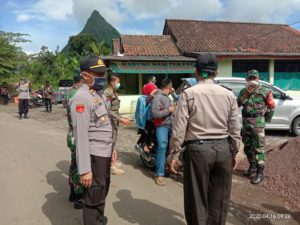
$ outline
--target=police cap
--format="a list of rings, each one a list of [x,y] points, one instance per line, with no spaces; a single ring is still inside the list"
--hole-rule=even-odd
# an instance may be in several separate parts
[[[89,71],[97,73],[103,73],[107,71],[108,69],[101,58],[100,57],[95,55],[90,55],[92,56],[88,56],[82,60],[80,67],[81,71]]]
[[[204,53],[206,54],[199,55],[197,58],[196,63],[196,67],[199,72],[205,72],[209,74],[211,74],[215,72],[217,70],[218,66],[218,61],[216,56],[210,53]]]

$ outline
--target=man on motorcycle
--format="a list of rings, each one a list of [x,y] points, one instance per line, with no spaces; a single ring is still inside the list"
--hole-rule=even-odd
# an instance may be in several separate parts
[[[156,154],[155,177],[155,183],[160,186],[164,186],[165,184],[164,180],[165,170],[166,153],[168,144],[171,125],[171,116],[174,111],[174,107],[169,96],[172,91],[172,81],[169,79],[165,79],[161,81],[161,86],[157,93],[154,97],[152,103],[152,110],[153,122],[156,128],[157,148]]]

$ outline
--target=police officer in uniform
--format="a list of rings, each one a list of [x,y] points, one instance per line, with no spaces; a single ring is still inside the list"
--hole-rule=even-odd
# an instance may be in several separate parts
[[[237,99],[238,105],[243,107],[242,113],[243,121],[242,137],[244,145],[244,151],[247,157],[249,164],[249,169],[245,171],[244,176],[251,177],[251,184],[258,184],[262,182],[263,178],[263,172],[265,167],[266,155],[264,150],[265,140],[265,128],[266,122],[271,122],[274,113],[275,103],[273,98],[272,91],[265,88],[258,83],[259,79],[259,74],[257,70],[249,70],[246,78],[247,84],[247,88],[242,89]]]
[[[109,190],[110,182],[110,168],[111,162],[114,158],[115,154],[113,153],[114,145],[114,132],[112,127],[112,123],[109,117],[106,101],[96,92],[102,90],[106,82],[105,73],[106,67],[103,61],[98,56],[89,56],[82,61],[81,68],[81,74],[83,78],[83,82],[82,86],[71,100],[70,104],[72,123],[75,135],[76,155],[77,165],[81,183],[85,188],[83,196],[83,201],[84,205],[83,212],[84,225],[99,225],[107,224],[107,219],[104,215],[105,200]]]
[[[217,58],[211,54],[204,54],[197,58],[195,75],[198,80],[198,84],[183,91],[181,95],[178,103],[172,128],[172,136],[170,142],[171,159],[170,164],[170,170],[174,173],[176,173],[174,166],[184,143],[186,147],[184,154],[184,204],[186,221],[188,225],[201,225],[205,224],[214,225],[225,225],[228,208],[231,189],[231,185],[232,171],[236,164],[235,157],[239,149],[240,137],[240,124],[238,114],[238,106],[234,94],[230,91],[214,83],[213,80],[217,73]]]

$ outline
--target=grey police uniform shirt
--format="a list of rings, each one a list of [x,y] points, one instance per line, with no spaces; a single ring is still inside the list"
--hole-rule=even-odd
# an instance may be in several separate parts
[[[233,93],[223,87],[214,83],[213,80],[205,80],[192,87],[185,90],[181,95],[176,109],[172,127],[172,136],[170,142],[171,159],[178,159],[182,146],[185,141],[208,139],[219,139],[231,137],[231,139],[235,154],[237,153],[240,143],[240,125],[237,102]]]
[[[23,83],[25,84],[19,84],[17,90],[18,88],[18,95],[19,99],[29,99],[29,87],[28,83]]]
[[[75,139],[76,149],[76,157],[78,169],[79,174],[83,174],[91,171],[91,162],[90,155],[105,157],[111,157],[112,153],[113,145],[113,130],[104,99],[99,96],[96,92],[89,92],[89,85],[84,84],[78,90],[74,97],[70,100],[70,104],[71,116]]]

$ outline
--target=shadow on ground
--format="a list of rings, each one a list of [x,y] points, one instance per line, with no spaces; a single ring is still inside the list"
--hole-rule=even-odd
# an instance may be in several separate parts
[[[184,225],[183,219],[183,215],[167,208],[166,208],[144,199],[138,199],[134,198],[129,190],[119,190],[117,194],[118,201],[113,203],[113,207],[119,217],[133,224],[144,225],[156,224],[157,225],[168,225],[166,224],[175,225]]]
[[[81,210],[74,210],[72,203],[68,202],[68,186],[67,181],[68,183],[67,177],[69,165],[69,161],[61,161],[56,164],[57,170],[49,172],[46,176],[47,183],[53,187],[54,191],[46,194],[45,197],[46,201],[42,207],[42,211],[48,218],[52,225],[71,225],[82,224],[81,221]]]

